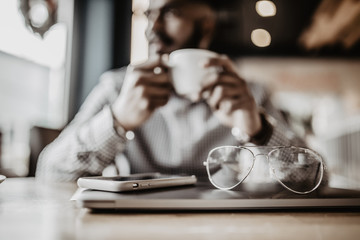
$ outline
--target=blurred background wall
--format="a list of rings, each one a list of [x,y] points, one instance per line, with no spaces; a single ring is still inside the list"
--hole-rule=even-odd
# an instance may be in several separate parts
[[[323,154],[330,170],[338,176],[334,181],[339,185],[346,181],[359,188],[360,177],[356,174],[360,169],[360,55],[360,2],[355,0],[228,0],[218,2],[219,30],[212,46],[213,50],[227,54],[234,58],[242,75],[249,81],[256,81],[265,85],[271,90],[274,103],[279,107],[297,133],[305,138],[311,147]],[[100,75],[106,70],[125,66],[131,62],[135,63],[147,60],[147,44],[144,32],[147,22],[144,12],[148,5],[148,0],[9,0],[0,2],[0,127],[2,132],[1,171],[12,172],[13,176],[32,175],[38,152],[70,121],[89,92],[98,81]],[[19,8],[26,2],[45,4],[48,10]],[[24,152],[16,159],[13,152]],[[29,11],[33,14],[23,14]],[[41,21],[47,23],[41,26]]]

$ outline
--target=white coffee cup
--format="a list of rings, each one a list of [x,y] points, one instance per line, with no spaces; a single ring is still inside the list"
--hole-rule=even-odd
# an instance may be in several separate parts
[[[209,67],[205,68],[203,65],[207,59],[219,56],[217,53],[208,50],[202,49],[182,49],[172,52],[169,56],[169,63],[171,80],[175,90],[177,94],[195,102],[201,99],[200,93],[203,87],[208,85],[211,80],[209,77],[217,71],[217,67]]]

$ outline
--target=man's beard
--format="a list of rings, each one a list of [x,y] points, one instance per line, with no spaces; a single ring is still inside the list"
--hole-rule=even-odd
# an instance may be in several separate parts
[[[200,44],[202,37],[200,23],[195,22],[194,25],[194,30],[192,34],[186,42],[181,46],[171,50],[172,51],[179,49],[190,48],[198,48]],[[147,35],[150,43],[151,45],[151,42],[156,41],[156,39],[160,40],[163,45],[164,43],[165,49],[170,48],[175,44],[175,40],[169,36],[164,32],[157,32],[155,33],[150,34],[152,35]],[[157,52],[157,54],[162,54],[168,52]]]
[[[188,40],[180,49],[187,48],[198,48],[200,44],[202,37],[200,24],[196,22],[195,22],[194,26],[194,30],[192,34]]]

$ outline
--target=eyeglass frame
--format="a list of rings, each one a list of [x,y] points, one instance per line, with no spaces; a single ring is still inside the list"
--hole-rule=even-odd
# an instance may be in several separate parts
[[[269,169],[271,170],[275,179],[279,183],[285,188],[290,191],[294,193],[303,195],[308,194],[316,190],[321,184],[323,180],[324,173],[326,169],[323,158],[320,154],[313,150],[308,148],[293,146],[233,146],[227,145],[229,146],[220,146],[212,149],[208,154],[207,160],[202,163],[206,168],[209,180],[212,184],[212,185],[221,190],[231,190],[237,187],[249,176],[252,171],[254,167],[255,161],[258,156],[265,156],[268,162]],[[300,150],[310,151],[319,158],[321,165],[321,170],[320,181],[310,190],[303,192],[297,191],[290,188],[283,183],[278,177],[275,172],[275,170],[272,166],[269,159],[269,155],[273,152],[282,148],[291,149],[291,148],[302,149]],[[251,168],[243,179],[233,186],[231,187],[219,187],[212,179],[211,174],[209,168],[208,160],[211,153],[216,150],[222,148],[226,148],[228,147],[239,149],[244,149],[249,150],[253,157]],[[264,149],[268,148],[273,149],[266,154],[264,153],[260,153],[255,155],[253,151],[248,148],[255,148]]]

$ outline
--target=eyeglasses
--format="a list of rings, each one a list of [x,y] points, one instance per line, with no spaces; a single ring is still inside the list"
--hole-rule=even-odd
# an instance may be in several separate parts
[[[248,177],[254,166],[255,160],[261,156],[265,157],[268,161],[269,169],[271,174],[282,186],[291,191],[298,194],[307,194],[317,189],[322,181],[324,173],[324,166],[322,158],[319,154],[312,150],[304,148],[291,146],[287,147],[280,146],[278,147],[256,146],[247,147],[227,146],[222,146],[213,149],[208,153],[207,161],[203,163],[206,167],[208,175],[210,181],[216,188],[224,190],[229,190],[233,189],[239,185]]]

